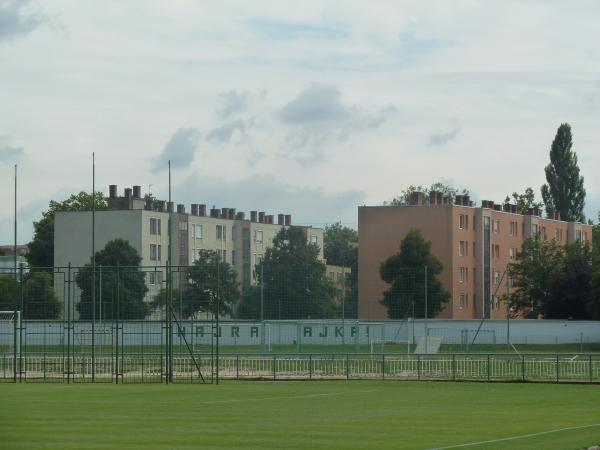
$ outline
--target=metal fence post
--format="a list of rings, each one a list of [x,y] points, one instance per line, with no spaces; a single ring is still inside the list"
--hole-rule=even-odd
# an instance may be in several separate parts
[[[273,379],[276,380],[276,354],[274,354],[273,357]]]
[[[452,358],[452,378],[454,382],[456,379],[456,354],[453,353]]]
[[[559,356],[557,353],[556,358],[556,383],[559,383],[560,369],[560,363]]]
[[[313,369],[312,360],[312,354],[310,354],[309,357],[309,379],[312,380]]]
[[[419,354],[417,354],[417,370],[418,380],[422,379],[421,378],[421,355]]]
[[[525,382],[526,380],[526,359],[525,354],[522,354],[522,381]]]
[[[350,377],[349,364],[349,355],[350,354],[346,353],[346,377],[348,381]]]
[[[588,356],[589,360],[589,382],[592,383],[593,381],[593,369],[592,360],[592,356],[591,354]]]
[[[238,353],[236,356],[236,379],[240,380],[239,379],[239,367],[240,357]]]
[[[382,362],[381,360],[382,366],[382,380],[385,379],[385,353],[382,353]]]
[[[491,371],[490,362],[490,356],[491,355],[487,354],[487,380],[489,383],[491,378],[490,369]]]

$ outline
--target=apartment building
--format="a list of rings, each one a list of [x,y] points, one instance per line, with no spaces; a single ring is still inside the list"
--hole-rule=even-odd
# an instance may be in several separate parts
[[[235,267],[240,285],[249,285],[255,283],[254,268],[272,244],[273,239],[282,227],[292,226],[292,215],[279,214],[275,222],[275,215],[268,215],[261,211],[251,211],[249,220],[243,212],[238,212],[233,208],[212,208],[208,211],[205,204],[192,204],[188,214],[183,204],[175,205],[164,200],[144,199],[141,192],[141,187],[125,188],[123,196],[117,196],[117,185],[109,185],[108,210],[95,212],[95,247],[98,252],[111,240],[118,238],[126,239],[142,258],[141,265],[147,271],[148,299],[153,298],[161,287],[164,280],[164,273],[159,267],[166,265],[169,258],[169,219],[171,219],[171,265],[176,266],[187,266],[194,263],[200,250],[209,250],[219,252],[223,260]],[[92,212],[57,212],[55,216],[55,234],[54,267],[78,267],[89,263],[91,258],[92,238]],[[308,241],[318,244],[320,250],[320,258],[323,259],[323,230],[304,225]]]
[[[561,221],[558,215],[551,219],[541,217],[541,212],[536,208],[530,209],[527,214],[518,214],[516,205],[502,205],[489,201],[483,201],[481,207],[476,207],[468,196],[458,195],[453,205],[439,192],[430,192],[429,204],[424,204],[423,193],[417,192],[412,195],[410,206],[369,206],[359,207],[358,214],[359,238],[359,318],[364,319],[387,319],[386,309],[379,302],[383,293],[389,286],[380,279],[379,265],[389,257],[397,253],[401,242],[412,227],[420,229],[425,239],[431,242],[431,251],[442,262],[444,269],[439,278],[452,297],[438,317],[464,319],[492,318],[497,319],[507,317],[506,305],[502,304],[501,297],[512,285],[505,271],[508,264],[513,261],[525,240],[531,237],[563,243],[578,241],[591,241],[592,227],[581,223]]]

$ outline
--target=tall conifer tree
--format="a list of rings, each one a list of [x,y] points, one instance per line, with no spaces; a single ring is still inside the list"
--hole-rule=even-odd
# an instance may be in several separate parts
[[[583,185],[584,179],[580,174],[577,156],[572,150],[572,141],[571,126],[567,123],[562,123],[558,129],[550,151],[550,163],[545,169],[547,183],[540,188],[548,216],[551,217],[555,211],[559,211],[562,220],[583,222],[585,219],[583,211],[586,193]]]

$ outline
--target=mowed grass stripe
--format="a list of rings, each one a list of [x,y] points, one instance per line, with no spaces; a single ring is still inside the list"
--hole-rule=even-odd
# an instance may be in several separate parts
[[[461,383],[428,383],[381,381],[325,382],[226,382],[220,386],[172,385],[0,385],[0,448],[104,448],[143,449],[164,448],[306,448],[387,449],[408,448],[423,449],[523,435],[551,429],[585,425],[600,422],[600,392],[595,386]],[[509,448],[521,448],[576,449],[600,442],[600,430],[589,429],[558,435],[537,436],[522,442],[512,441]],[[480,448],[507,448],[487,444]]]

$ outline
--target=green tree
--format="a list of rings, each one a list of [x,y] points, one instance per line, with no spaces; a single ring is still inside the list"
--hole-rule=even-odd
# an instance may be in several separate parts
[[[0,310],[22,310],[22,319],[56,319],[60,317],[61,305],[52,286],[52,274],[41,272],[26,273],[22,283],[15,283],[15,277],[12,275],[0,275]]]
[[[219,315],[224,316],[231,316],[240,299],[240,293],[235,270],[232,265],[223,261],[218,252],[207,250],[200,250],[197,258],[192,266],[183,270],[180,275],[177,271],[173,274],[174,282],[180,284],[179,289],[174,289],[172,293],[172,303],[174,312],[181,318],[187,318],[194,317],[198,314],[207,313],[211,314],[216,312],[216,300],[219,299]],[[153,307],[160,308],[166,306],[167,293],[166,289],[162,289],[153,301]]]
[[[267,249],[264,258],[255,268],[256,284],[245,289],[242,296],[242,300],[237,314],[240,318],[257,320],[261,318],[261,283],[262,285],[264,319],[291,319],[330,318],[339,316],[339,307],[335,302],[336,289],[326,277],[326,266],[319,259],[319,247],[315,244],[308,243],[305,230],[299,227],[282,228],[273,241],[273,247]]]
[[[356,253],[355,251],[358,240],[358,235],[357,230],[344,226],[339,222],[325,227],[324,240],[324,257],[328,264],[342,266],[350,267],[356,259]]]
[[[512,192],[512,200],[517,207],[517,212],[520,214],[526,214],[530,208],[534,208],[535,207],[540,208],[544,207],[542,202],[535,201],[535,194],[534,190],[529,186],[522,195],[516,192]],[[507,204],[511,203],[511,198],[507,196],[504,203]]]
[[[591,319],[593,315],[593,305],[591,280],[592,276],[591,251],[589,245],[583,245],[579,242],[567,243],[563,249],[563,256],[561,270],[551,281],[550,295],[546,302],[541,304],[541,313],[544,319],[571,319],[580,320]]]
[[[552,281],[559,277],[563,264],[563,248],[554,241],[544,241],[530,238],[524,241],[522,248],[516,255],[515,262],[509,265],[509,273],[515,289],[509,296],[509,302],[514,314],[529,318],[536,318],[542,314],[543,307],[550,299],[552,295]]]
[[[457,189],[443,183],[439,182],[433,183],[430,187],[422,186],[417,186],[411,185],[390,201],[388,205],[395,206],[409,205],[412,192],[424,192],[424,204],[429,204],[429,193],[432,191],[442,192],[444,196],[448,197],[448,202],[452,204],[454,203],[456,195],[469,195],[469,190],[465,189]],[[388,202],[384,202],[384,204],[388,204]]]
[[[585,222],[584,210],[586,192],[583,185],[584,179],[580,174],[577,155],[572,149],[572,139],[571,128],[568,123],[562,123],[558,129],[550,151],[550,163],[545,169],[547,183],[541,186],[541,190],[543,201],[546,207],[546,212],[550,218],[556,210],[560,213],[562,220],[573,221]]]
[[[92,198],[92,194],[82,191],[80,193],[71,195],[68,199],[58,202],[54,200],[50,201],[48,210],[42,213],[42,218],[38,221],[34,223],[34,235],[32,240],[29,244],[28,254],[26,256],[31,268],[51,268],[54,264],[54,216],[56,212],[69,211],[91,211],[93,203]],[[96,210],[105,210],[108,206],[101,192],[96,192],[95,196],[96,204]]]
[[[148,289],[145,282],[145,273],[140,270],[141,257],[128,241],[121,239],[116,239],[108,242],[102,250],[96,253],[96,316],[109,320],[116,318],[123,319],[143,319],[148,315],[150,308],[148,303],[143,301]],[[74,279],[81,291],[80,300],[76,306],[82,320],[90,320],[92,316],[92,283],[93,275],[92,264],[90,263],[80,269]],[[102,282],[102,302],[100,302],[100,278]],[[102,266],[102,277],[99,276],[99,266]]]
[[[327,264],[341,266],[350,268],[350,272],[344,283],[343,302],[343,311],[346,318],[356,318],[358,313],[358,251],[357,247],[358,239],[358,235],[357,230],[344,226],[340,222],[325,227],[324,240],[324,256]]]
[[[414,307],[415,317],[425,317],[425,293],[426,283],[425,270],[427,270],[427,317],[433,317],[442,310],[445,304],[450,299],[450,293],[444,289],[438,278],[443,269],[443,265],[438,258],[431,253],[431,242],[424,239],[420,230],[412,228],[400,244],[400,251],[383,262],[380,267],[380,278],[391,286],[384,293],[380,303],[387,308],[387,314],[390,319],[401,319]]]
[[[592,299],[590,315],[593,320],[600,320],[600,212],[598,218],[598,223],[593,226],[592,235],[592,268],[591,281]]]

